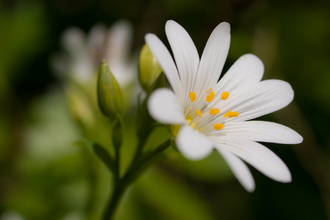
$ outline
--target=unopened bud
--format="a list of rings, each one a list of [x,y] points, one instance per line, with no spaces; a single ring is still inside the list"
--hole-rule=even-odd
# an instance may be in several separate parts
[[[145,44],[142,49],[140,54],[139,61],[139,80],[142,87],[146,92],[148,92],[151,86],[158,77],[162,71],[162,70],[158,63],[156,59],[151,52],[148,46]]]
[[[108,65],[105,60],[103,60],[99,70],[97,89],[98,102],[99,106],[100,109],[103,114],[113,120],[116,116],[116,114],[121,114],[123,110],[123,99],[121,89],[118,83],[113,75],[110,70]]]

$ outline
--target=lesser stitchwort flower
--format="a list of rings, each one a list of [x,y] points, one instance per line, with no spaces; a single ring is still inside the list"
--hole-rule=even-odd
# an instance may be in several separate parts
[[[157,89],[150,97],[148,103],[148,109],[151,116],[156,120],[165,124],[170,124],[172,134],[176,139],[177,148],[187,159],[196,160],[204,158],[215,149],[222,155],[238,180],[249,191],[253,191],[256,186],[250,171],[243,160],[250,164],[267,176],[279,182],[291,182],[291,172],[280,158],[267,148],[257,142],[266,142],[288,144],[297,144],[302,142],[303,138],[292,129],[276,123],[260,121],[247,121],[278,110],[288,105],[293,99],[294,93],[289,83],[279,80],[267,80],[261,81],[264,70],[263,62],[255,55],[249,54],[244,55],[238,59],[218,83],[218,80],[228,53],[230,42],[230,25],[225,22],[219,24],[214,30],[208,40],[200,60],[196,47],[185,29],[175,22],[170,20],[165,25],[166,34],[174,56],[175,62],[164,44],[153,34],[147,34],[145,38],[148,46],[158,61],[166,76],[172,90],[165,88]]]

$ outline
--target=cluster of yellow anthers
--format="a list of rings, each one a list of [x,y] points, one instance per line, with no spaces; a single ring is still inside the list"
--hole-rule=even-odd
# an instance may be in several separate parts
[[[212,88],[209,89],[205,91],[207,94],[206,98],[206,102],[210,102],[213,101],[215,94],[212,90]],[[228,118],[240,116],[238,112],[234,112],[231,110],[230,110],[224,114],[223,117],[223,118],[230,117]],[[216,108],[210,108],[209,113],[211,115],[216,115],[220,113],[220,110]],[[196,100],[196,96],[195,92],[189,92],[190,102],[192,103]],[[224,124],[220,123],[217,123],[213,125],[214,129],[219,130],[223,129],[224,128]],[[229,95],[229,93],[225,91],[221,94],[220,98],[221,100],[225,100],[228,99]],[[200,109],[197,109],[195,113],[197,115],[200,117],[202,116],[202,113]],[[192,110],[192,108],[189,109]]]

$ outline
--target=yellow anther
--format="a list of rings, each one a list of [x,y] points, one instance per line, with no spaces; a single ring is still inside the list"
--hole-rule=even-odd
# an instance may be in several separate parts
[[[220,110],[215,108],[211,108],[209,112],[210,112],[211,115],[215,115],[219,113],[220,111]]]
[[[207,95],[206,100],[207,102],[211,102],[213,99],[215,95],[216,94],[212,91]]]
[[[201,114],[201,110],[196,110],[195,114],[200,116],[201,118],[202,112]]]
[[[229,93],[227,92],[223,92],[221,95],[221,99],[224,100],[225,100],[229,97]]]
[[[213,125],[214,129],[219,130],[223,129],[224,128],[224,124],[222,124],[218,123],[220,124],[215,124]]]
[[[190,107],[189,109],[191,112],[192,108],[192,107]]]
[[[240,116],[239,115],[239,113],[237,112],[232,112],[232,110],[230,110],[226,113],[225,114],[223,117],[224,118],[228,116],[229,118],[234,117]]]
[[[191,103],[195,101],[196,100],[196,96],[195,92],[189,92],[189,95]]]

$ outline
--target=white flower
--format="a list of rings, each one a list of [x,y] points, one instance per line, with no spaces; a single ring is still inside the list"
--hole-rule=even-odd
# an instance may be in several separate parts
[[[222,155],[238,180],[249,191],[253,191],[255,187],[253,178],[248,168],[242,160],[246,161],[268,177],[280,182],[291,182],[291,174],[284,162],[270,150],[257,142],[266,142],[288,144],[294,144],[301,143],[303,139],[298,133],[291,129],[282,125],[270,122],[248,120],[279,110],[289,104],[293,99],[294,93],[289,83],[279,80],[267,80],[261,81],[264,70],[263,63],[255,56],[251,54],[244,55],[238,59],[218,83],[219,77],[228,53],[230,42],[230,27],[228,23],[224,22],[218,25],[214,30],[208,40],[200,60],[195,46],[188,33],[180,25],[173,21],[168,21],[165,28],[167,37],[175,59],[175,63],[165,45],[153,34],[147,34],[145,38],[147,43],[163,70],[169,82],[172,89],[162,88],[153,92],[148,101],[148,110],[154,119],[165,124],[171,124],[172,135],[176,136],[176,144],[179,151],[188,159],[195,160],[204,158],[215,149]]]
[[[126,21],[121,20],[115,23],[108,29],[104,25],[100,24],[94,25],[87,36],[82,30],[76,27],[72,27],[65,30],[62,36],[61,43],[63,48],[66,52],[68,56],[64,56],[63,54],[53,57],[53,66],[63,75],[69,74],[76,80],[84,82],[88,82],[97,71],[103,59],[105,59],[115,77],[121,86],[125,86],[132,82],[135,77],[136,79],[136,61],[130,59],[129,54],[129,49],[132,41],[133,33],[133,27]]]

